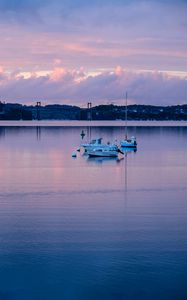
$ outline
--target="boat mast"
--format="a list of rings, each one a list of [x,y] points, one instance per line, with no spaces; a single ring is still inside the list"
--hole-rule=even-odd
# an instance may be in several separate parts
[[[125,117],[125,138],[127,141],[127,91],[126,93],[126,104]]]
[[[92,109],[92,104],[93,103],[89,102],[87,104],[87,120],[91,121],[92,119],[92,112],[91,107]],[[91,141],[91,127],[89,123],[88,130],[88,137],[90,143]]]

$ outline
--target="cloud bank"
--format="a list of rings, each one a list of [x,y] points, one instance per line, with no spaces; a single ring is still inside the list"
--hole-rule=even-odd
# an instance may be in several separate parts
[[[103,72],[93,75],[85,73],[83,69],[77,70],[69,70],[59,67],[55,67],[54,70],[44,75],[34,73],[28,74],[16,72],[7,75],[1,68],[0,75],[0,89],[3,101],[10,102],[17,102],[35,104],[39,99],[43,104],[52,103],[58,103],[84,105],[90,100],[94,105],[105,103],[109,103],[120,104],[124,103],[125,93],[128,90],[129,103],[162,105],[181,104],[186,103],[187,95],[187,77],[171,76],[166,73],[156,72],[138,72],[126,71],[118,65],[114,71],[110,72]]]

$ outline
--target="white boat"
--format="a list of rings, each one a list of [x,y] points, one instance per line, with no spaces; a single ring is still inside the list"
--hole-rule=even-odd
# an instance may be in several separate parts
[[[107,146],[103,148],[98,148],[92,149],[88,151],[87,152],[88,156],[91,157],[118,157],[118,155],[119,153],[124,154],[117,146],[110,145],[109,144],[107,148]]]
[[[105,149],[99,148],[101,149],[94,149],[89,151],[88,154],[89,157],[118,157],[118,152],[115,150],[113,151]]]
[[[135,137],[133,136],[130,138],[127,137],[127,92],[126,95],[126,103],[125,118],[125,139],[123,139],[120,143],[121,147],[130,148],[137,148],[137,142]]]
[[[90,143],[82,144],[81,146],[84,148],[85,152],[92,151],[90,150],[103,149],[113,149],[117,151],[118,150],[118,146],[114,144],[108,144],[110,143],[106,144],[102,143],[102,138],[97,138],[99,139],[92,139]]]

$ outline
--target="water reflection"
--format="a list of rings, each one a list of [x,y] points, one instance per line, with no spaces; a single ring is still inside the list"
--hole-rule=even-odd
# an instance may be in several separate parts
[[[87,162],[90,163],[102,164],[106,162],[106,163],[114,161],[117,163],[119,163],[125,158],[123,157],[89,157],[89,156],[85,154],[83,155],[87,157]]]
[[[6,134],[5,128],[6,127],[0,127],[0,139],[5,138],[5,132]]]
[[[85,127],[44,127],[1,127],[1,134],[3,138],[6,134],[6,139],[0,140],[1,150],[1,171],[3,175],[2,180],[9,190],[23,186],[15,183],[25,174],[23,182],[29,176],[31,180],[25,183],[28,188],[36,184],[35,188],[40,189],[45,186],[46,189],[62,189],[61,183],[63,182],[63,188],[81,187],[81,175],[87,182],[87,187],[91,186],[95,188],[102,186],[108,189],[112,187],[120,188],[124,187],[124,181],[118,180],[119,170],[124,171],[125,159],[120,160],[115,158],[110,159],[96,158],[89,159],[81,153],[77,155],[77,159],[72,160],[71,154],[81,143],[80,129],[85,130]],[[185,170],[185,150],[187,146],[187,128],[159,127],[148,128],[142,127],[137,127],[136,132],[138,143],[137,152],[132,152],[137,149],[122,149],[128,156],[128,169],[130,170],[128,178],[128,185],[130,189],[160,188],[172,186],[184,186]],[[92,137],[102,136],[104,140],[119,140],[123,137],[119,127],[111,128],[106,127],[106,132],[104,128],[92,127]],[[103,165],[103,169],[97,170],[100,180],[90,179],[92,175],[94,166],[100,166]],[[34,182],[38,177],[38,182],[42,182],[43,186],[38,185]],[[7,166],[11,167],[11,173],[7,173]],[[12,186],[8,183],[12,175]],[[112,176],[116,171],[116,177]],[[131,134],[131,128],[128,133]],[[28,168],[32,165],[32,169]],[[41,180],[45,177],[45,181]]]
[[[121,148],[125,156],[127,156],[127,154],[134,153],[138,152],[137,151],[137,148],[127,148],[123,147]]]
[[[187,246],[186,230],[187,226],[187,191],[186,187],[187,167],[187,128],[129,128],[129,135],[135,131],[138,142],[138,151],[133,153],[133,149],[125,149],[125,154],[121,159],[101,158],[89,158],[80,154],[73,160],[71,156],[72,150],[81,144],[80,132],[87,127],[47,127],[37,128],[7,127],[1,129],[0,136],[5,138],[0,139],[0,180],[1,184],[0,195],[0,232],[1,240],[0,263],[1,296],[8,299],[21,300],[46,299],[90,300],[137,299],[143,300],[158,299],[171,300],[185,299],[186,292]],[[92,127],[92,138],[100,136],[107,140],[121,139],[124,137],[122,128],[106,128]]]
[[[86,138],[88,142],[90,142],[92,138],[92,127],[88,126],[86,128]]]
[[[41,127],[40,126],[36,126],[36,136],[38,141],[41,140]]]

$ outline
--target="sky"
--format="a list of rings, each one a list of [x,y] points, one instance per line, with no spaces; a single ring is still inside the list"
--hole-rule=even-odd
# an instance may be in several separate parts
[[[57,103],[85,106],[87,102],[92,102],[93,105],[113,103],[119,105],[124,103],[125,93],[128,92],[128,102],[139,104],[170,105],[187,103],[187,0],[89,0],[0,0],[0,101],[11,102],[18,102],[24,104],[32,104],[40,100],[42,104]]]

